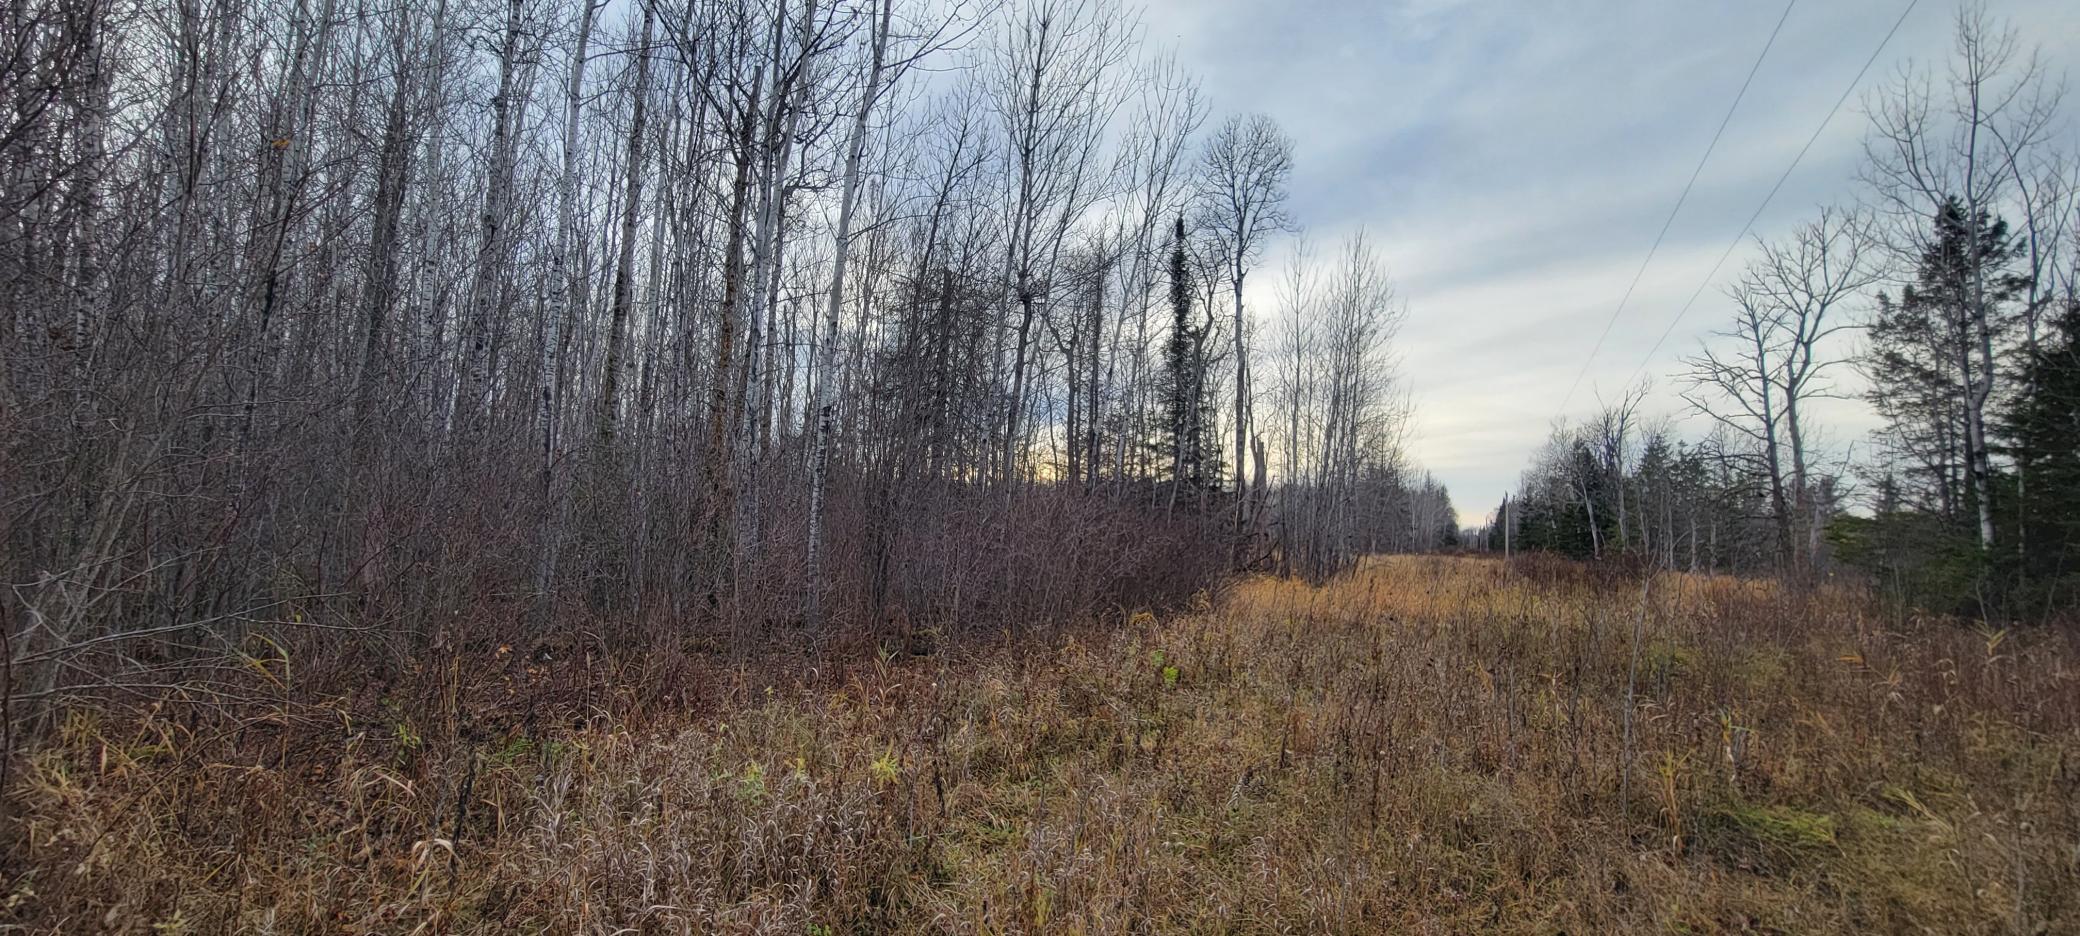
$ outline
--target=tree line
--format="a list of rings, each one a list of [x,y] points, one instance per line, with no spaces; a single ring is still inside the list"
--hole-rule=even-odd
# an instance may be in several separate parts
[[[1779,239],[1758,238],[1747,269],[1723,288],[1732,314],[1673,375],[1709,432],[1685,439],[1668,419],[1642,416],[1643,387],[1635,387],[1585,421],[1558,428],[1484,535],[1483,543],[1590,557],[1641,552],[1672,568],[1779,573],[1802,583],[1843,568],[1858,569],[1902,603],[1985,616],[2036,617],[2080,602],[2073,548],[2080,517],[2080,394],[2075,391],[2080,315],[2080,141],[2059,108],[2065,87],[2013,30],[1969,4],[1958,13],[1949,61],[1908,65],[1866,98],[1867,125],[1854,203],[1829,207]],[[1814,415],[1818,401],[1856,395],[1872,406],[1882,425],[1859,453],[1828,445]],[[1839,373],[1851,369],[1858,381],[1845,388]]]
[[[894,0],[456,0],[384,5],[350,0],[25,0],[0,11],[0,297],[0,480],[9,698],[24,703],[187,680],[238,655],[363,652],[375,662],[566,634],[614,647],[679,646],[688,634],[720,635],[738,652],[822,642],[849,629],[1005,627],[1182,599],[1231,567],[1330,573],[1368,550],[1440,546],[1450,500],[1407,462],[1391,341],[1403,311],[1376,247],[1355,237],[1331,261],[1296,260],[1275,308],[1255,308],[1250,278],[1288,233],[1293,142],[1261,114],[1214,120],[1199,85],[1114,0],[1020,0],[991,8]]]

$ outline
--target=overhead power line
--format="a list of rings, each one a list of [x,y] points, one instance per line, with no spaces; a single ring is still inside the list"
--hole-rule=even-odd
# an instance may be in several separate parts
[[[1772,30],[1706,148],[1630,283],[1608,319],[1591,352],[1586,358],[1560,404],[1559,411],[1564,414],[1568,405],[1649,266],[1744,97],[1797,1],[1790,0]]]
[[[1750,232],[1756,222],[1858,86],[1916,6],[1919,0],[1910,0],[1903,11],[1796,155],[1727,246],[1687,300],[1672,319],[1626,382],[1628,386],[1644,372],[1660,349],[1712,281],[1714,277]]]

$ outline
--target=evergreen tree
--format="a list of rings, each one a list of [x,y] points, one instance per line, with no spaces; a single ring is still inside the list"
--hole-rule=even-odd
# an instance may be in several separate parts
[[[1206,327],[1194,321],[1192,297],[1193,288],[1184,221],[1181,216],[1175,221],[1169,262],[1170,296],[1172,319],[1169,338],[1165,348],[1165,368],[1162,383],[1168,427],[1166,440],[1174,482],[1184,491],[1195,492],[1218,486],[1220,466],[1210,436],[1213,415],[1207,379]]]
[[[2080,530],[2080,302],[2068,303],[2051,323],[2050,333],[2025,360],[2018,384],[2028,389],[2004,409],[1999,427],[2005,443],[2001,450],[2014,461],[2021,484],[2014,486],[2009,521],[2018,536],[2016,554],[2021,582],[2029,592],[2056,587],[2059,578],[2071,578],[2080,558],[2068,554]],[[2042,595],[2055,601],[2055,592]]]
[[[1869,332],[1871,347],[1865,366],[1872,385],[1867,397],[1888,423],[1883,436],[1900,473],[1902,492],[1913,506],[1936,513],[1947,522],[1969,530],[1976,521],[1978,505],[1971,474],[1969,409],[1974,394],[1989,391],[1996,375],[1985,372],[1980,343],[1990,344],[1997,356],[2011,345],[2016,317],[2010,307],[2027,286],[2026,278],[2008,272],[2021,250],[2005,221],[1982,210],[1976,218],[1966,219],[1963,205],[1951,198],[1934,217],[1932,236],[1918,263],[1915,281],[1894,297],[1882,294]],[[1982,330],[1973,296],[1982,294],[1986,313]]]

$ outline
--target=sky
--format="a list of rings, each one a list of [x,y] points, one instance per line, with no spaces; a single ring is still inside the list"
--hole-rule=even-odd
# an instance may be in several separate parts
[[[1648,410],[1678,418],[1682,431],[1700,435],[1707,426],[1679,397],[1679,359],[1728,318],[1729,304],[1717,287],[1735,276],[1753,248],[1745,242],[1709,282],[1709,271],[1907,6],[1906,0],[1804,0],[1796,3],[1645,273],[1599,349],[1598,340],[1786,6],[1776,0],[1338,0],[1274,3],[1245,0],[1150,0],[1144,19],[1150,40],[1172,47],[1207,90],[1215,114],[1258,111],[1274,117],[1296,141],[1289,207],[1319,254],[1361,227],[1381,247],[1409,309],[1398,350],[1415,406],[1409,454],[1448,486],[1463,525],[1484,522],[1561,415],[1580,416],[1619,394],[1637,372],[1653,380]],[[1951,47],[1955,0],[1919,0],[1861,84],[1754,225],[1761,237],[1781,237],[1827,204],[1854,203],[1867,93],[1911,61],[1941,66]],[[1988,5],[2037,47],[2056,78],[2080,62],[2080,4],[2064,0],[2009,0]],[[1820,440],[1835,457],[1855,457],[1877,421],[1861,401],[1826,401]],[[1246,304],[1268,307],[1282,246],[1246,296]],[[1651,358],[1648,353],[1700,285],[1709,286]],[[1849,333],[1836,350],[1852,352],[1859,339]],[[1842,388],[1854,392],[1855,375],[1843,368]]]

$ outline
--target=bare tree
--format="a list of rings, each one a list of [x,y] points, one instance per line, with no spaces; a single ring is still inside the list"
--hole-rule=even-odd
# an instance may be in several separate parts
[[[1270,238],[1291,226],[1285,208],[1287,182],[1292,170],[1292,142],[1267,115],[1232,116],[1208,139],[1201,162],[1202,199],[1201,222],[1217,247],[1231,293],[1235,363],[1234,458],[1237,494],[1238,560],[1248,536],[1246,450],[1251,424],[1251,407],[1247,320],[1243,300],[1246,276],[1259,260]]]
[[[1375,247],[1361,232],[1344,242],[1332,267],[1320,272],[1303,272],[1308,254],[1299,253],[1285,288],[1277,393],[1286,410],[1282,482],[1277,507],[1286,563],[1313,578],[1349,567],[1369,546],[1402,534],[1409,518],[1394,511],[1403,505],[1406,468],[1402,446],[1407,407],[1396,377],[1397,366],[1392,343],[1406,311]]]
[[[824,507],[830,452],[835,425],[834,380],[840,314],[844,299],[846,267],[868,122],[881,91],[893,11],[893,0],[882,0],[871,31],[871,47],[865,83],[847,143],[825,324],[820,332],[818,373],[825,378],[817,383],[815,407],[816,433],[812,455],[806,585],[806,618],[811,628],[821,624],[822,563]]]
[[[72,700],[232,694],[262,637],[323,673],[414,672],[433,649],[460,665],[523,641],[534,656],[690,647],[683,638],[737,635],[744,653],[780,645],[805,620],[824,636],[917,620],[942,629],[1034,624],[1183,599],[1230,559],[1203,544],[1230,503],[1209,483],[1164,511],[1162,317],[1171,224],[1190,207],[1203,98],[1172,57],[1148,54],[1134,16],[1111,0],[1037,0],[987,8],[897,0],[600,4],[355,5],[326,0],[148,5],[25,0],[0,16],[0,484],[14,504],[0,530],[2,700],[35,709]],[[1308,326],[1347,360],[1310,400],[1308,451],[1342,516],[1338,555],[1389,544],[1387,515],[1434,525],[1440,503],[1397,456],[1382,323],[1395,314],[1369,253],[1343,329]],[[1222,355],[1247,352],[1247,320],[1230,316],[1234,277],[1204,229],[1184,238],[1186,386],[1209,472],[1225,442],[1213,400],[1250,384]],[[1239,432],[1247,488],[1269,491],[1269,463],[1244,421]],[[950,82],[904,82],[919,67],[964,67]]]
[[[1104,192],[1105,177],[1095,162],[1119,99],[1114,86],[1133,44],[1138,24],[1108,0],[1027,0],[1009,13],[992,46],[991,96],[1004,133],[1007,238],[1005,242],[1006,290],[1017,311],[1008,349],[999,339],[998,359],[1009,350],[1008,394],[1005,398],[1000,473],[1007,486],[1018,480],[1035,324],[1045,302],[1070,232]]]
[[[1120,290],[1120,324],[1115,330],[1115,346],[1124,346],[1126,359],[1122,400],[1131,418],[1121,421],[1115,451],[1115,474],[1123,486],[1131,476],[1145,477],[1151,473],[1146,465],[1130,467],[1126,460],[1146,449],[1138,443],[1152,433],[1144,418],[1155,406],[1153,373],[1148,353],[1155,335],[1151,317],[1164,290],[1165,224],[1181,213],[1190,187],[1187,162],[1188,143],[1206,116],[1197,85],[1180,70],[1173,55],[1148,64],[1137,81],[1140,91],[1122,146],[1124,169],[1123,262],[1115,282]],[[1125,324],[1133,321],[1131,335]]]
[[[1698,354],[1686,359],[1687,399],[1700,411],[1755,443],[1766,481],[1779,558],[1791,572],[1809,569],[1819,528],[1809,467],[1810,401],[1834,395],[1826,373],[1846,360],[1830,348],[1829,338],[1855,325],[1844,317],[1844,307],[1878,282],[1877,246],[1865,217],[1830,207],[1781,242],[1758,241],[1758,256],[1727,293],[1737,306],[1733,324],[1715,335]]]
[[[537,627],[553,624],[553,594],[561,529],[556,487],[557,450],[561,379],[567,331],[563,323],[582,302],[579,279],[573,269],[579,222],[580,150],[585,79],[593,32],[601,3],[581,0],[563,99],[563,120],[555,218],[556,230],[547,261],[546,301],[538,317],[537,383],[540,460],[539,482],[542,511],[537,578]]]
[[[481,430],[491,388],[491,351],[495,312],[505,305],[508,278],[509,242],[518,156],[517,116],[524,111],[528,102],[517,99],[532,82],[523,79],[523,72],[531,73],[532,50],[524,48],[524,0],[508,0],[498,59],[498,86],[490,102],[492,130],[480,217],[480,242],[476,258],[466,341],[465,381],[457,401],[457,424],[468,435]]]

